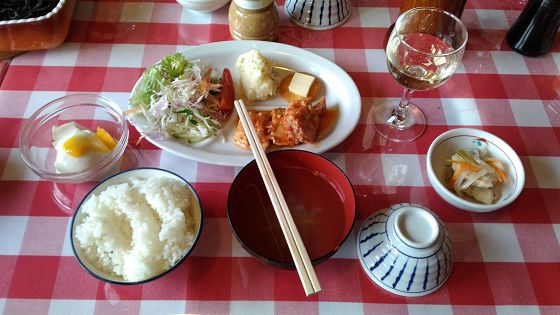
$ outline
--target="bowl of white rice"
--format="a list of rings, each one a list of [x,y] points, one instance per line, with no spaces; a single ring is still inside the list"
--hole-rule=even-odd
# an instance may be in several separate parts
[[[158,278],[168,273],[184,261],[192,251],[201,233],[203,214],[203,210],[199,198],[192,186],[184,179],[178,175],[162,169],[152,168],[138,168],[128,170],[109,177],[97,185],[84,197],[72,219],[70,236],[72,248],[81,266],[89,273],[100,280],[117,284],[141,284]]]

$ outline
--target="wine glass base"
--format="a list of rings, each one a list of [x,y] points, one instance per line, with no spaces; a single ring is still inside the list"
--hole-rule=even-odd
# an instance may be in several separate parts
[[[399,105],[398,101],[394,102],[386,101],[376,106],[375,113],[374,127],[378,134],[384,138],[396,142],[407,142],[412,141],[420,137],[426,128],[426,118],[420,109],[411,103],[408,104],[408,113],[406,121],[399,121],[394,114],[394,111]]]

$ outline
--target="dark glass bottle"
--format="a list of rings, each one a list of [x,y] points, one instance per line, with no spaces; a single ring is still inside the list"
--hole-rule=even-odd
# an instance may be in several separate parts
[[[549,52],[560,24],[560,0],[529,0],[525,8],[515,22],[508,31],[506,37],[508,43],[513,50],[521,54],[528,56],[539,56]]]

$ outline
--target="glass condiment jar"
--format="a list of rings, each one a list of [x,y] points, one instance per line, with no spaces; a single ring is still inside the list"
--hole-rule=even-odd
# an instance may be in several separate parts
[[[233,0],[230,5],[228,17],[229,21],[229,28],[232,38],[242,40],[263,40],[272,41],[277,40],[279,23],[279,14],[274,0]]]
[[[467,0],[403,0],[400,7],[400,12],[401,14],[415,7],[435,7],[451,13],[459,18],[461,18]]]

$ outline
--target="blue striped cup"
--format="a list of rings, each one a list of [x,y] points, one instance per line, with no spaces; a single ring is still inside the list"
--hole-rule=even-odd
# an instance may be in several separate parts
[[[284,7],[286,13],[294,23],[308,29],[317,30],[326,30],[335,28],[345,23],[351,15],[351,7],[350,0],[286,0]]]
[[[446,228],[433,212],[419,204],[404,203],[392,206],[374,213],[364,221],[358,233],[357,248],[359,259],[364,270],[371,280],[389,292],[402,296],[421,296],[434,292],[443,285],[451,273],[452,263],[451,246]]]

